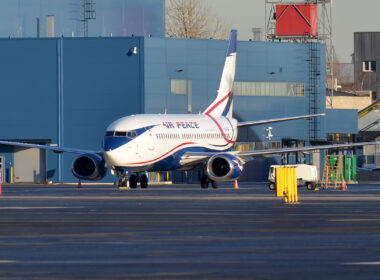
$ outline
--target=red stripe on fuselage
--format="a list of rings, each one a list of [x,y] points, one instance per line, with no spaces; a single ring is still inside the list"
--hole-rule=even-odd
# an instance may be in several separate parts
[[[221,133],[223,137],[227,142],[232,144],[236,142],[231,140],[230,140],[226,138],[225,134],[222,128],[219,124],[210,114],[213,110],[228,98],[232,95],[233,91],[233,88],[228,94],[219,101],[206,112],[205,111],[205,115],[206,115],[212,119],[217,126]]]
[[[211,116],[207,114],[207,116],[211,118],[217,126],[221,133],[225,141],[227,141],[227,142],[232,144],[236,142],[231,140],[227,138],[226,138],[225,134],[222,128],[218,122]]]
[[[228,94],[219,101],[206,112],[204,113],[207,115],[208,115],[218,106],[224,101],[232,95],[233,92],[233,88]]]

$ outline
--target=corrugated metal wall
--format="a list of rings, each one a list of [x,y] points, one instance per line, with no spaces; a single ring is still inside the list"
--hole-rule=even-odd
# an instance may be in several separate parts
[[[380,51],[379,53],[380,45],[380,32],[354,32],[354,67],[355,83],[356,89],[361,90],[371,90],[377,93],[377,100],[380,96],[380,71],[378,70],[374,72],[363,72],[363,61],[377,61],[377,69],[380,69]]]
[[[123,116],[142,112],[144,80],[143,71],[143,38],[103,38],[73,39],[69,38],[51,39],[6,39],[0,40],[0,61],[2,118],[0,118],[0,139],[50,139],[53,144],[58,144],[64,146],[100,150],[104,132],[107,126],[116,119]],[[67,154],[61,154],[61,161],[55,153],[48,153],[48,168],[49,180],[75,181],[70,168],[75,155]],[[137,47],[139,55],[127,55],[132,47]],[[12,159],[8,156],[6,160],[8,165],[12,164]]]

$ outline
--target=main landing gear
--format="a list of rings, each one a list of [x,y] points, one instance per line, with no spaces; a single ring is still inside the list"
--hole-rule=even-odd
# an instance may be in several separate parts
[[[148,179],[146,174],[142,174],[140,177],[138,173],[136,174],[132,174],[129,178],[129,185],[131,189],[133,189],[137,188],[137,185],[139,181],[140,183],[141,188],[147,188],[148,186]]]
[[[201,188],[204,189],[208,188],[210,182],[212,187],[214,189],[218,188],[218,187],[217,183],[213,180],[209,179],[209,177],[205,174],[201,176]]]
[[[148,178],[146,174],[142,174],[140,177],[138,172],[129,176],[129,186],[132,190],[133,189],[137,188],[138,183],[140,183],[141,188],[145,188],[144,189],[148,187]],[[128,185],[128,178],[125,174],[125,172],[118,172],[117,176],[120,178],[117,182],[117,186],[120,187],[127,187]]]

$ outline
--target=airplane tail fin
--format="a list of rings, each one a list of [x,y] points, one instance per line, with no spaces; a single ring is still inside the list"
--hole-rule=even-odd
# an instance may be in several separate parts
[[[236,56],[237,34],[237,30],[231,30],[228,48],[224,66],[221,79],[220,84],[216,98],[211,104],[203,113],[207,115],[216,116],[226,116],[230,118],[232,117],[233,105],[233,86],[235,74],[236,62]]]

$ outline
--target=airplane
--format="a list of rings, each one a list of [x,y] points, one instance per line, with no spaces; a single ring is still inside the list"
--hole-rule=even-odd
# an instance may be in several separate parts
[[[369,142],[288,148],[247,151],[243,152],[230,150],[237,140],[239,127],[253,126],[322,116],[326,114],[317,114],[243,122],[239,122],[233,118],[233,86],[235,74],[236,62],[237,30],[231,30],[225,62],[217,95],[214,101],[201,114],[143,114],[124,117],[113,122],[107,127],[102,145],[102,149],[98,151],[40,145],[17,142],[0,141],[0,144],[49,150],[60,153],[65,152],[79,154],[72,164],[72,174],[79,179],[93,181],[103,179],[107,172],[107,166],[111,168],[111,174],[118,177],[118,186],[125,186],[129,183],[129,188],[136,188],[139,182],[142,189],[148,187],[148,180],[146,172],[181,170],[189,170],[202,166],[201,187],[206,188],[211,184],[213,188],[217,188],[217,182],[223,181],[236,180],[242,175],[244,164],[257,156],[276,155],[293,152],[304,152],[325,149],[336,149],[359,146],[380,144],[380,142]]]

